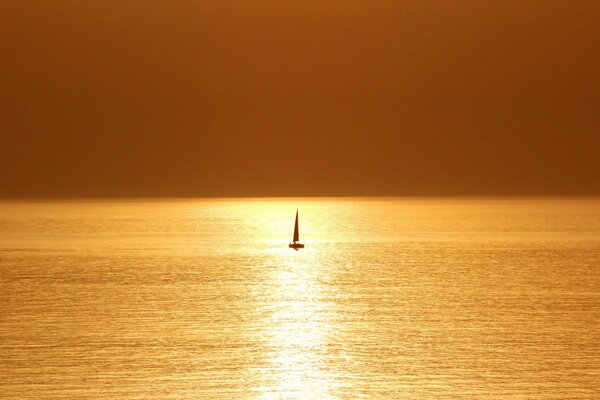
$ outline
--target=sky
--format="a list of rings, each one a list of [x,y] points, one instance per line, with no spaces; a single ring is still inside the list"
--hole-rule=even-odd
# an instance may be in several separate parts
[[[441,1],[225,1],[66,1],[0,1],[0,198],[401,195],[600,195],[600,2],[571,0]]]

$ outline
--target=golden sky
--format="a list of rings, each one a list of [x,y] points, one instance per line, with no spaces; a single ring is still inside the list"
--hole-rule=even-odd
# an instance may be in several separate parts
[[[600,1],[278,1],[13,1],[0,1],[0,135],[0,197],[344,195],[600,194]]]

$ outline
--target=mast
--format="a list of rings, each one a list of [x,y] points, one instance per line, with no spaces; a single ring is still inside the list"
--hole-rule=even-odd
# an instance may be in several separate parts
[[[299,237],[298,220],[298,209],[296,213],[295,224],[294,229],[293,242],[297,242],[299,241]]]

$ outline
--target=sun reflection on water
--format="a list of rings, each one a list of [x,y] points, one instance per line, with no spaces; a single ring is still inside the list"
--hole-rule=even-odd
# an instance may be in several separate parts
[[[335,310],[320,277],[323,271],[319,271],[319,265],[316,258],[318,252],[313,249],[299,253],[282,255],[280,267],[273,269],[272,280],[272,300],[264,323],[265,329],[264,335],[269,349],[268,362],[269,367],[264,371],[268,376],[263,376],[263,382],[269,382],[256,389],[264,399],[282,398],[291,399],[337,399],[334,393],[337,380],[327,362],[328,345],[333,332],[332,317]]]

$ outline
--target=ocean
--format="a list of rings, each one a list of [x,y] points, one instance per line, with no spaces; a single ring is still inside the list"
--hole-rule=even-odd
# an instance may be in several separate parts
[[[0,399],[558,399],[600,399],[600,198],[337,198],[18,201],[0,203]],[[307,246],[297,252],[290,248],[296,209],[299,213],[300,239]]]

